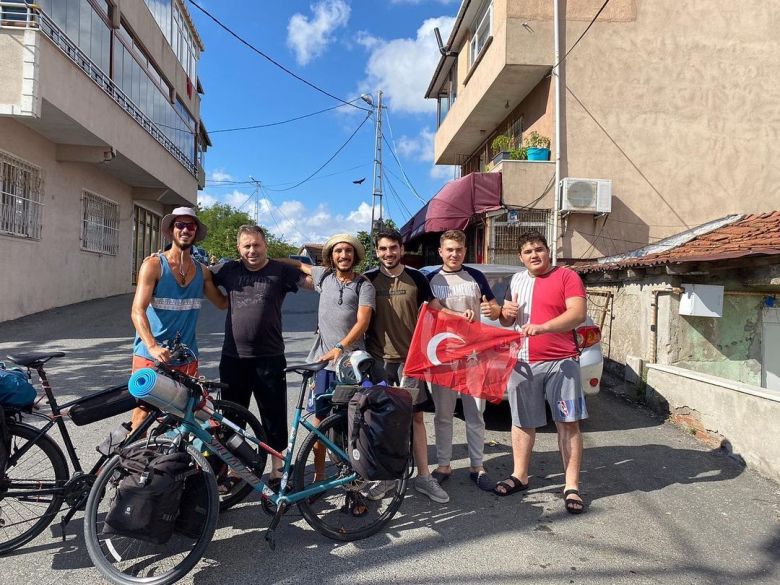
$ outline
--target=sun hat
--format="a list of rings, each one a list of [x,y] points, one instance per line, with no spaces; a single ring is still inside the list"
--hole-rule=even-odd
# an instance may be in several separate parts
[[[161,232],[168,240],[172,231],[172,227],[174,222],[177,217],[184,216],[192,217],[197,225],[197,231],[193,242],[196,243],[202,241],[207,236],[208,228],[197,217],[196,212],[193,208],[187,207],[177,207],[170,213],[164,216],[161,223]]]
[[[365,257],[365,249],[362,243],[353,235],[345,233],[337,234],[328,239],[323,248],[323,258],[327,258],[330,259],[333,248],[340,243],[346,243],[351,245],[355,251],[355,264],[359,264]]]

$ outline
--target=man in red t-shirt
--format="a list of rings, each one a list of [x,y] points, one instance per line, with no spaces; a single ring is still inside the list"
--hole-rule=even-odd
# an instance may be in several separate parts
[[[564,499],[567,511],[576,515],[585,509],[578,490],[583,443],[578,421],[588,417],[581,381],[577,347],[573,331],[586,317],[586,296],[582,281],[574,271],[563,267],[552,266],[549,248],[543,235],[538,232],[528,232],[519,238],[519,258],[527,270],[513,275],[499,319],[503,326],[512,325],[527,337],[508,385],[508,393],[512,414],[513,474],[496,485],[495,492],[503,496],[526,489],[528,485],[528,470],[537,427],[546,425],[545,401],[549,404],[558,434],[558,442],[565,473]]]

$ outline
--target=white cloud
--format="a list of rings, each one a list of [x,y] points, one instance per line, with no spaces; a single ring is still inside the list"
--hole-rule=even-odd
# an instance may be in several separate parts
[[[416,137],[410,137],[403,135],[395,141],[396,152],[400,157],[423,162],[433,162],[433,149],[434,133],[428,127],[424,127]]]
[[[454,17],[439,17],[425,20],[416,32],[416,37],[387,40],[378,39],[366,33],[360,34],[357,41],[370,51],[369,59],[366,68],[366,77],[360,84],[360,93],[382,89],[390,106],[396,112],[419,113],[427,113],[435,110],[436,105],[434,100],[427,100],[423,97],[439,61],[440,55],[433,30],[438,26],[443,38],[447,38],[454,23]]]
[[[287,45],[295,52],[297,62],[301,65],[306,65],[314,58],[324,53],[328,46],[333,40],[332,33],[337,29],[346,25],[349,19],[351,8],[344,0],[325,0],[310,6],[312,13],[311,17],[298,13],[294,14],[289,20],[288,27]]]
[[[436,165],[432,166],[429,174],[431,178],[438,179],[442,179],[451,180],[455,178],[455,171],[460,167],[449,165]]]
[[[418,5],[429,0],[390,0],[392,4],[411,4]],[[452,4],[456,2],[460,2],[460,0],[434,0],[440,4]]]
[[[371,218],[371,205],[362,201],[356,209],[342,213],[336,213],[324,202],[309,210],[304,203],[296,200],[286,200],[278,204],[266,197],[259,199],[256,209],[255,202],[250,193],[235,190],[230,193],[219,195],[200,193],[198,201],[202,206],[207,207],[216,203],[227,203],[244,211],[254,218],[256,211],[260,223],[274,234],[293,244],[300,245],[307,243],[323,243],[332,235],[339,232],[356,233],[361,230],[369,231]]]
[[[232,181],[233,177],[228,173],[223,170],[225,169],[214,169],[209,176],[209,180],[222,182],[223,181]]]

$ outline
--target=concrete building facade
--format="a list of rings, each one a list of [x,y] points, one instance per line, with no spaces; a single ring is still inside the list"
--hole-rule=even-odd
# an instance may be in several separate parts
[[[161,247],[159,221],[175,205],[194,205],[204,178],[203,155],[210,142],[200,118],[201,87],[197,75],[197,62],[203,46],[184,3],[179,0],[42,0],[35,5],[0,1],[0,274],[0,322],[65,304],[132,291],[137,266],[148,253]]]
[[[459,165],[462,175],[472,172],[502,172],[502,211],[474,216],[470,230],[486,262],[508,261],[518,232],[540,226],[555,242],[559,259],[591,258],[620,253],[651,243],[729,213],[748,213],[776,209],[780,201],[780,166],[773,164],[780,121],[772,96],[777,94],[780,38],[774,33],[780,14],[772,4],[753,0],[737,5],[728,1],[612,0],[585,32],[603,4],[602,0],[462,0],[451,34],[442,43],[440,60],[425,96],[439,103],[434,159],[440,165]],[[551,140],[550,161],[506,160],[493,144],[496,136],[507,135],[516,152],[533,130]],[[610,180],[609,212],[604,212],[594,182],[556,189],[566,178]],[[555,4],[558,8],[559,53],[556,63]]]

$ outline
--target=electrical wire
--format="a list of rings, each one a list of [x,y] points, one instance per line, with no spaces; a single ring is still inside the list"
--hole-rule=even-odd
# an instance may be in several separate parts
[[[310,117],[333,110],[345,107],[345,104],[339,104],[339,105],[319,110],[318,111],[306,114],[280,121],[269,123],[248,126],[213,130],[209,130],[209,134],[232,132],[272,127],[289,123]],[[356,98],[353,102],[361,98]]]
[[[244,39],[219,20],[204,8],[193,0],[189,0],[191,4],[225,31],[247,47],[261,56],[265,59],[291,76],[309,86],[317,91],[342,103],[364,111],[372,111],[366,108],[356,105],[333,94],[300,76],[289,69]]]
[[[331,157],[316,170],[307,177],[291,186],[281,189],[274,189],[268,188],[269,191],[280,192],[288,191],[300,186],[307,182],[315,176],[337,156],[349,143],[354,137],[360,129],[371,116],[374,112],[369,112],[369,113],[341,146],[336,151]]]
[[[568,56],[574,49],[587,33],[595,22],[601,13],[606,7],[610,0],[605,0],[601,7],[587,26],[580,36],[571,47],[559,61],[553,67],[554,71],[559,65],[565,61]]]
[[[418,193],[417,191],[411,183],[406,174],[404,168],[395,152],[394,146],[389,143],[385,135],[383,134],[382,138],[387,145],[393,157],[398,165],[407,186],[419,201],[424,204],[427,203]],[[389,116],[385,107],[385,116],[390,134],[394,144],[393,134]]]

